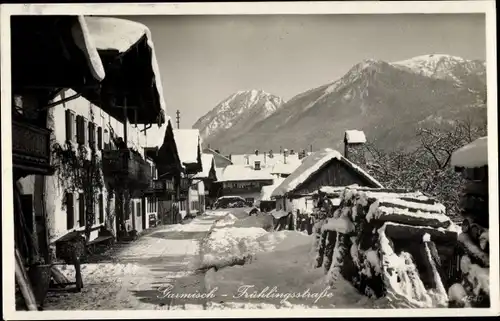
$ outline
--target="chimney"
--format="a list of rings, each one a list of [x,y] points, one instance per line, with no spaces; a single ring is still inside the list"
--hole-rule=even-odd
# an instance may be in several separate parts
[[[255,155],[258,156],[259,155],[259,151],[257,148],[255,151]]]
[[[355,158],[360,158],[358,157],[363,155],[357,155],[359,150],[362,145],[366,143],[366,137],[363,131],[357,130],[346,130],[344,136],[344,157],[349,160],[359,163],[363,161],[360,159],[352,159]]]
[[[216,149],[215,148],[215,152],[220,154],[220,150]]]

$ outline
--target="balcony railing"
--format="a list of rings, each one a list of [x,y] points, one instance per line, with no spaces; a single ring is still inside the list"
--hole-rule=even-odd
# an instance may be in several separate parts
[[[34,174],[49,174],[53,171],[50,165],[50,157],[51,153],[50,148],[50,135],[51,131],[45,128],[39,127],[23,121],[13,120],[12,123],[12,142],[13,164],[13,168],[22,170],[27,173]]]
[[[102,153],[104,175],[109,178],[117,184],[126,184],[130,187],[137,189],[146,189],[149,187],[151,179],[151,166],[137,153],[132,152],[130,149],[122,149],[120,150],[103,150]]]
[[[175,188],[173,180],[169,179],[162,179],[158,180],[151,180],[150,183],[149,187],[148,192],[157,194],[168,193],[173,193],[175,192]]]
[[[223,188],[223,192],[227,195],[233,194],[248,193],[253,193],[260,192],[262,188],[261,186],[248,186],[246,187],[225,187]]]

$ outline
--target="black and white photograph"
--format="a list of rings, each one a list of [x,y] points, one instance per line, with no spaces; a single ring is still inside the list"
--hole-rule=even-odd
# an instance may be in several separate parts
[[[1,4],[1,50],[3,301],[6,319],[60,319],[93,317],[250,316],[365,316],[426,315],[499,315],[499,254],[496,30],[495,1],[363,2],[335,2],[96,4]]]

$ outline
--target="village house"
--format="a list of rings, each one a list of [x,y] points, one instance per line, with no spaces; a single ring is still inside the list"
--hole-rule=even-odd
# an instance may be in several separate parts
[[[199,185],[204,183],[203,181],[194,178],[196,174],[202,171],[202,157],[201,138],[198,129],[174,129],[173,133],[181,162],[184,167],[183,177],[181,177],[180,195],[179,196],[180,204],[180,208],[179,208],[182,218],[197,214],[200,210],[200,194],[199,189],[203,190],[204,195],[204,187]]]
[[[54,122],[49,120],[49,111],[60,108],[59,103],[52,103],[62,88],[78,88],[79,93],[87,87],[93,88],[103,80],[105,74],[101,59],[92,59],[99,56],[95,47],[88,45],[81,46],[90,35],[86,32],[86,23],[83,17],[73,16],[58,17],[54,16],[13,16],[11,20],[12,80],[12,162],[14,190],[14,207],[16,258],[19,253],[21,267],[25,265],[30,266],[42,258],[46,262],[50,261],[49,248],[51,223],[54,219],[54,210],[48,210],[46,202],[50,200],[46,184],[55,171],[52,161],[51,142],[54,136]],[[64,49],[62,43],[66,44]]]
[[[382,187],[380,183],[359,167],[334,150],[327,148],[316,152],[309,156],[303,159],[302,164],[275,189],[270,196],[276,200],[276,209],[279,211],[291,212],[295,215],[297,210],[304,212],[311,211],[313,207],[312,197],[310,195],[323,186],[347,186],[355,184],[368,187]]]
[[[217,193],[217,197],[226,196],[239,196],[245,199],[248,203],[255,204],[260,201],[262,187],[273,184],[274,177],[271,174],[269,168],[262,168],[254,163],[254,166],[242,165],[230,165],[225,168],[220,175],[217,175],[217,181],[219,184],[219,189]]]
[[[79,266],[79,258],[86,252],[68,243],[81,239],[85,248],[105,240],[132,237],[149,225],[144,219],[146,211],[143,191],[147,189],[156,173],[151,169],[152,161],[148,161],[144,151],[148,126],[165,124],[167,117],[158,67],[149,30],[142,24],[122,19],[74,16],[17,16],[12,18],[12,40],[13,160],[16,238],[15,242],[20,258],[17,263],[23,262],[34,273],[42,266],[50,270],[47,280],[38,280],[41,274],[30,274],[39,288],[36,299],[38,304],[42,303],[52,271],[51,265],[40,265],[40,258],[47,263],[60,259]],[[81,275],[77,267],[75,284],[78,291],[82,286]],[[28,285],[24,279],[17,279],[26,295]],[[142,69],[141,77],[137,78],[136,69]],[[29,310],[32,302],[27,298]]]
[[[144,191],[145,197],[145,211],[147,214],[147,220],[152,224],[177,224],[179,219],[177,211],[179,207],[179,195],[181,186],[181,175],[184,171],[185,167],[181,164],[173,132],[173,128],[170,119],[167,124],[160,127],[154,126],[147,130],[145,154],[152,160],[152,178],[150,187]]]
[[[202,171],[198,173],[193,178],[202,182],[198,183],[198,187],[200,203],[200,209],[202,213],[215,202],[216,198],[216,188],[214,188],[214,183],[217,179],[215,162],[213,154],[209,153],[202,153]]]
[[[453,304],[463,308],[463,297],[468,297],[473,299],[471,303],[473,307],[490,307],[489,284],[490,249],[489,238],[489,199],[488,152],[488,137],[481,137],[457,150],[452,154],[451,164],[455,169],[465,180],[460,202],[461,214],[464,219],[461,226],[462,232],[458,237],[459,248],[455,253],[455,261],[451,265],[452,269],[448,273],[453,283],[454,293],[461,293],[460,297],[453,296]],[[476,287],[474,291],[470,291],[470,284],[474,284],[477,277],[485,281]],[[457,274],[456,266],[461,269]]]

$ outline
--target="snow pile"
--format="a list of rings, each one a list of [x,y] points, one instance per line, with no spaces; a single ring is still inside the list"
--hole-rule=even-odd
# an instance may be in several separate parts
[[[233,215],[234,214],[229,213],[215,223],[214,227],[223,227],[228,225],[232,225],[239,219]]]
[[[452,154],[451,163],[452,166],[459,167],[471,168],[480,167],[488,165],[488,148],[487,137],[481,137],[469,144],[457,150]]]
[[[313,250],[316,254],[314,266],[323,268],[327,275],[328,283],[333,287],[339,279],[346,278],[362,293],[374,298],[391,298],[397,301],[397,306],[426,307],[440,307],[448,305],[448,295],[441,278],[439,269],[443,261],[451,259],[448,249],[455,244],[458,236],[456,227],[446,215],[444,206],[421,193],[399,190],[347,187],[342,192],[332,189],[330,195],[321,194],[320,198],[327,198],[336,193],[341,205],[337,208],[326,205],[321,216],[318,211]],[[416,268],[422,264],[428,266],[429,273],[424,275]],[[317,204],[329,204],[323,201]]]
[[[270,214],[261,213],[259,214],[245,217],[234,222],[233,227],[238,227],[242,228],[247,227],[257,227],[262,228],[267,231],[272,231],[274,228],[274,223],[273,218]]]
[[[261,236],[267,233],[264,229],[255,227],[243,228],[228,227],[220,229],[214,229],[208,238],[204,242],[201,249],[202,257],[201,268],[209,268],[214,267],[218,268],[239,263],[242,264],[252,256],[256,252],[261,250],[261,246],[256,239]]]

